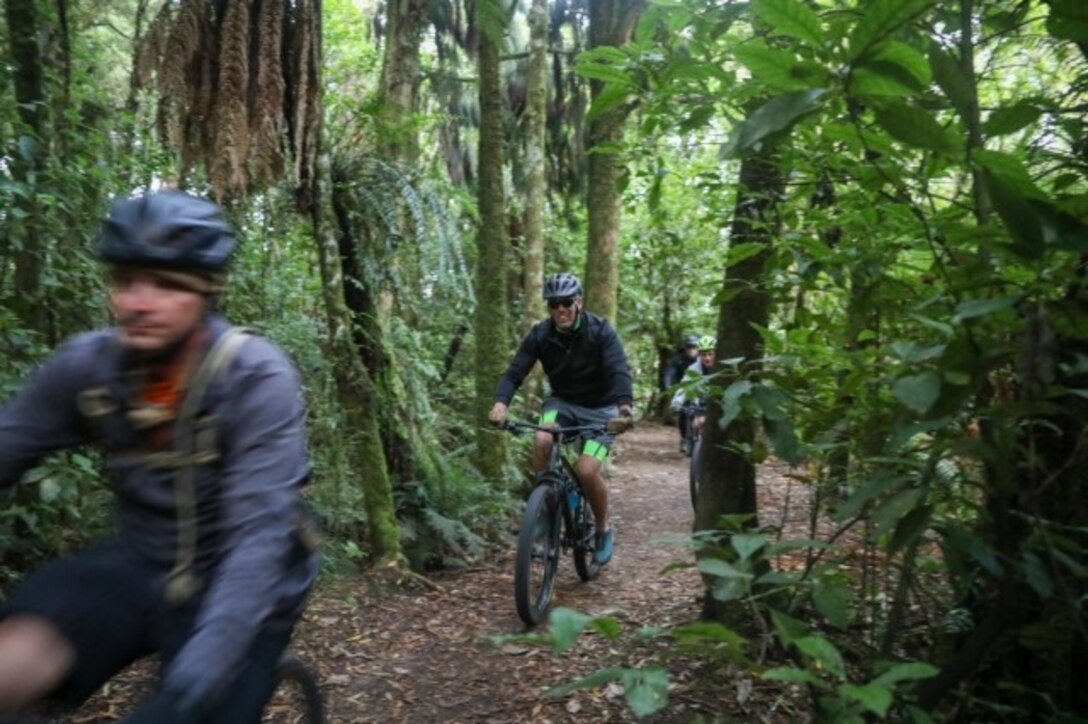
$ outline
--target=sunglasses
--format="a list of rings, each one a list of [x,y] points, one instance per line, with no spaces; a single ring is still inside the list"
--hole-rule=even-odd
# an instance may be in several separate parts
[[[575,302],[575,298],[565,298],[561,299],[551,299],[547,302],[549,309],[566,308],[570,308]]]

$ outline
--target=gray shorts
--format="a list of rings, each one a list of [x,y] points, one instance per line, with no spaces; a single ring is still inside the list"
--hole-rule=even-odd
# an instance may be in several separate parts
[[[598,408],[590,408],[567,402],[559,398],[551,397],[544,403],[538,424],[542,425],[554,422],[562,427],[598,424],[603,425],[619,415],[618,405],[614,405]],[[586,432],[581,434],[585,442],[581,453],[604,461],[616,437],[612,434],[605,432],[598,433]]]

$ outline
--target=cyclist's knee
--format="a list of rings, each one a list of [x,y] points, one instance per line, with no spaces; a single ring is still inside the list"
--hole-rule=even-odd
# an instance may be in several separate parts
[[[0,710],[7,712],[17,711],[33,703],[48,694],[59,685],[73,665],[76,657],[75,649],[54,623],[40,616],[25,614],[14,614],[0,622]]]
[[[542,455],[546,458],[551,446],[553,438],[548,432],[536,431],[534,439],[534,449],[538,457]]]
[[[575,470],[581,480],[591,480],[595,481],[599,476],[602,464],[602,462],[596,458],[588,455],[583,455],[576,461]]]

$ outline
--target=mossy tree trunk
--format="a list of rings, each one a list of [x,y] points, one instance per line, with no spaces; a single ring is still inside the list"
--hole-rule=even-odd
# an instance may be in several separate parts
[[[524,335],[543,315],[542,289],[544,273],[544,220],[547,203],[546,154],[548,30],[548,13],[547,0],[533,0],[530,12],[530,56],[527,82],[526,141],[527,186],[526,191],[522,275],[523,308],[520,329]],[[531,404],[539,399],[542,390],[543,376],[538,366],[523,386],[525,398]]]
[[[499,47],[497,38],[485,30],[480,33],[478,55],[480,126],[478,153],[479,167],[477,194],[480,222],[477,238],[475,340],[476,380],[477,464],[481,472],[492,484],[501,485],[502,471],[506,458],[506,446],[502,433],[487,428],[486,421],[496,383],[505,366],[509,349],[505,282],[507,267],[505,200],[503,181],[504,138],[503,134]]]
[[[352,315],[344,300],[345,287],[335,226],[331,218],[331,198],[327,188],[327,162],[319,163],[312,215],[314,234],[317,245],[324,298],[329,329],[330,352],[336,361],[334,365],[339,401],[345,416],[345,428],[357,435],[357,441],[351,447],[351,468],[360,474],[369,529],[369,546],[374,559],[380,564],[399,561],[400,544],[391,484],[384,454],[377,416],[379,402],[373,381],[353,339]]]
[[[45,331],[47,306],[41,303],[40,294],[44,252],[43,230],[38,227],[43,216],[37,202],[37,187],[40,182],[47,152],[45,80],[41,45],[43,22],[36,0],[6,0],[5,17],[8,33],[8,60],[11,64],[15,100],[17,105],[18,121],[13,141],[5,150],[5,159],[10,168],[12,180],[21,190],[14,197],[14,208],[4,221],[4,255],[12,260],[14,267],[14,283],[8,303],[26,328],[41,332]]]
[[[620,255],[619,244],[622,216],[622,192],[619,184],[627,169],[620,148],[624,139],[624,130],[629,111],[628,107],[620,106],[597,116],[590,121],[588,129],[588,189],[587,193],[588,235],[585,276],[585,296],[587,308],[611,320],[616,321]],[[643,0],[597,0],[589,4],[590,20],[590,47],[621,46],[629,41],[637,21],[646,6]],[[591,94],[594,99],[602,92],[604,84],[594,79],[591,83]]]

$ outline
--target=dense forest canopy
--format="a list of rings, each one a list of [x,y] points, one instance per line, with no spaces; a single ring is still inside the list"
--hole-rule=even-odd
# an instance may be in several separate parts
[[[54,345],[76,331],[107,322],[93,240],[109,198],[172,184],[208,194],[226,205],[243,241],[222,306],[232,320],[268,334],[287,349],[304,375],[315,473],[310,495],[324,522],[330,573],[381,563],[423,571],[481,560],[498,547],[526,489],[525,452],[482,424],[494,384],[526,327],[541,316],[542,275],[567,269],[584,278],[588,307],[612,318],[627,348],[642,418],[664,415],[660,371],[687,333],[717,335],[717,367],[705,383],[711,406],[693,538],[709,623],[696,634],[721,655],[812,691],[813,711],[834,722],[879,717],[1065,721],[1088,710],[1082,672],[1088,664],[1088,491],[1083,474],[1088,414],[1088,5],[1080,0],[517,0],[324,0],[5,0],[0,49],[0,385],[10,394]],[[0,519],[5,579],[106,526],[108,491],[93,450],[51,458],[8,497]],[[812,540],[779,540],[756,506],[757,471],[769,461],[784,461],[813,493]],[[770,668],[740,642],[760,635],[777,653]],[[515,409],[531,415],[542,391],[533,380]]]

